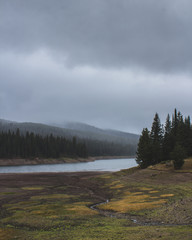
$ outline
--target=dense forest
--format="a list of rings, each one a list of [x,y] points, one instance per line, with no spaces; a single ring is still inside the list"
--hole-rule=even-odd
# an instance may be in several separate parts
[[[122,144],[115,142],[102,141],[89,139],[84,139],[85,144],[87,149],[87,152],[89,156],[135,156],[136,154],[136,150],[137,146],[135,143],[131,144]]]
[[[86,155],[89,156],[135,156],[138,142],[139,139],[139,135],[133,134],[128,133],[115,130],[104,130],[87,124],[81,123],[69,123],[62,125],[59,127],[52,125],[47,125],[45,124],[28,122],[20,123],[12,121],[0,119],[0,134],[2,131],[2,134],[9,133],[9,139],[13,137],[14,138],[16,137],[17,129],[19,129],[19,135],[22,137],[27,135],[27,139],[23,140],[25,144],[29,144],[29,135],[36,138],[44,139],[43,142],[48,138],[55,139],[62,139],[63,144],[57,142],[60,140],[54,140],[53,147],[49,140],[49,148],[54,148],[49,152],[56,152],[53,154],[48,153],[42,154],[41,150],[36,150],[31,146],[32,151],[34,151],[32,155],[38,157],[54,156],[78,156],[77,151],[73,152],[73,148],[68,146],[72,142],[74,138],[77,143],[83,144],[86,149]],[[9,157],[9,148],[11,150],[8,142],[4,142],[2,147],[0,144],[0,150],[4,154],[0,154],[0,158],[2,155]],[[55,150],[55,141],[63,148],[61,151]],[[23,157],[25,155],[22,153],[19,157]],[[8,140],[13,143],[18,141]],[[40,146],[34,147],[38,149],[41,147]],[[7,148],[7,154],[4,153]],[[18,154],[14,154],[14,156],[18,156]],[[22,150],[23,153],[27,151]],[[21,152],[20,150],[16,152]],[[1,150],[2,148],[5,150]]]
[[[156,113],[152,124],[151,131],[146,128],[144,128],[140,137],[138,145],[137,153],[137,157],[136,161],[140,166],[141,168],[145,168],[150,165],[154,165],[163,161],[174,160],[174,165],[175,169],[181,168],[184,162],[184,158],[192,155],[192,126],[190,121],[190,117],[183,117],[183,115],[175,109],[171,119],[169,113],[166,119],[165,125],[161,125],[160,119],[158,113]]]
[[[76,137],[68,138],[61,137],[51,134],[46,136],[42,136],[38,134],[35,134],[32,132],[21,133],[19,129],[15,131],[2,131],[0,134],[0,158],[46,158],[75,157],[80,157],[85,158],[89,156],[125,156],[129,155],[131,156],[135,155],[136,149],[136,144],[120,144],[111,142],[107,142],[90,139],[80,139]]]
[[[0,132],[0,158],[33,158],[37,157],[48,158],[57,158],[65,156],[74,157],[87,157],[87,152],[85,144],[86,143],[78,142],[74,136],[72,140],[66,139],[62,137],[54,137],[52,134],[48,136],[43,136],[37,135],[33,133],[26,132],[26,134],[21,134],[18,128],[16,132],[7,131],[9,132]]]

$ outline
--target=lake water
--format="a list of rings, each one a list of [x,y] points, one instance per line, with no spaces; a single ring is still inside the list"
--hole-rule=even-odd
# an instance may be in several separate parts
[[[131,168],[137,166],[137,164],[134,158],[130,158],[132,159],[113,159],[101,160],[97,160],[93,162],[70,163],[58,164],[54,164],[48,165],[50,164],[40,165],[35,165],[15,166],[6,166],[0,167],[0,173],[23,173],[44,172],[71,172],[92,171],[119,171],[119,170]]]

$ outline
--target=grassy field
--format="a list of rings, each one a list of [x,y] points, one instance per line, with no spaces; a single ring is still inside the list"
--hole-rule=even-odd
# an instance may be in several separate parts
[[[144,240],[148,239],[181,240],[192,240],[192,159],[187,159],[182,170],[174,171],[171,165],[161,164],[142,170],[135,168],[114,173],[107,173],[103,174],[95,173],[55,173],[15,174],[0,174],[0,239],[4,239],[8,240],[15,239],[35,239],[42,240],[57,239],[76,240],[85,239],[90,240],[101,239],[105,240],[110,239]],[[104,203],[109,198],[108,203],[98,205],[93,208],[89,207],[97,203]]]

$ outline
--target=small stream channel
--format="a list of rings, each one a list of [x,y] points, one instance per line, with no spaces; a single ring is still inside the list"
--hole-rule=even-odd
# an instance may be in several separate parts
[[[107,210],[102,210],[97,208],[97,206],[98,206],[109,203],[110,201],[108,198],[106,201],[100,202],[89,206],[89,208],[95,211],[97,211],[101,214],[108,217],[123,219],[127,219],[140,226],[183,226],[181,225],[187,226],[191,226],[191,224],[176,224],[172,223],[156,222],[151,222],[151,220],[148,220],[143,218],[139,216],[134,216],[127,214],[123,214],[115,212],[114,212]]]
[[[106,216],[109,216],[115,218],[129,218],[126,215],[122,214],[120,214],[106,210],[102,210],[97,208],[98,206],[109,203],[110,202],[108,198],[106,201],[101,202],[94,204],[88,207],[91,209],[95,211],[97,211],[102,214]],[[139,222],[135,219],[131,218],[130,220],[134,223],[136,224]]]
[[[99,211],[101,210],[97,209],[97,206],[101,205],[106,204],[110,201],[109,200],[108,198],[106,201],[94,204],[89,207],[89,208],[93,210]]]

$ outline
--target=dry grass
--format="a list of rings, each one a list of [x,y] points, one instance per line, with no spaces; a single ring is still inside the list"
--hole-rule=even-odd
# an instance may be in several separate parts
[[[43,190],[43,187],[39,186],[32,186],[30,187],[24,187],[21,189],[26,190]]]
[[[169,161],[166,163],[167,162],[160,163],[156,165],[151,166],[147,167],[150,169],[162,171],[169,171],[184,172],[192,172],[192,158],[187,158],[186,160],[185,158],[184,164],[180,170],[174,170],[174,168],[173,161]]]
[[[112,189],[116,189],[123,188],[125,186],[122,184],[118,184],[114,186],[109,187]]]
[[[6,228],[0,228],[0,239],[3,240],[7,240],[11,239],[9,240],[16,239],[20,239],[20,235],[17,230],[14,229],[9,226],[11,228],[4,229]]]
[[[134,196],[133,196],[119,200],[120,201],[113,201],[105,205],[101,205],[100,207],[101,209],[110,210],[122,213],[127,213],[131,211],[136,211],[148,209],[156,208],[161,206],[161,204],[166,203],[166,200],[162,199],[155,201],[147,201],[145,200],[151,198],[147,195],[143,195],[142,197],[138,198]]]
[[[145,191],[152,191],[153,189],[154,188],[141,187],[140,190]]]
[[[174,196],[174,194],[162,194],[160,195],[159,191],[155,190],[152,189],[154,188],[144,187],[140,187],[142,188],[138,188],[138,191],[130,192],[132,191],[127,191],[122,194],[124,195],[119,198],[117,197],[113,199],[108,203],[104,205],[100,205],[99,208],[103,210],[108,210],[123,213],[127,213],[131,211],[137,211],[149,209],[157,208],[161,206],[163,204],[167,202],[167,199],[164,198],[166,198]]]
[[[92,204],[89,202],[76,202],[78,203],[74,203],[70,205],[68,205],[68,211],[70,211],[70,214],[74,214],[78,216],[86,216],[84,215],[89,216],[96,215],[99,213],[96,211],[94,211],[89,208],[89,207],[87,206]]]
[[[192,172],[192,158],[187,158],[189,159],[185,159],[185,162],[181,170],[179,170],[180,172],[184,171],[185,173],[185,171],[190,172]]]
[[[153,191],[148,192],[150,193],[158,193],[160,191],[155,190]]]
[[[160,195],[160,197],[173,197],[175,195],[173,194],[164,194]]]

